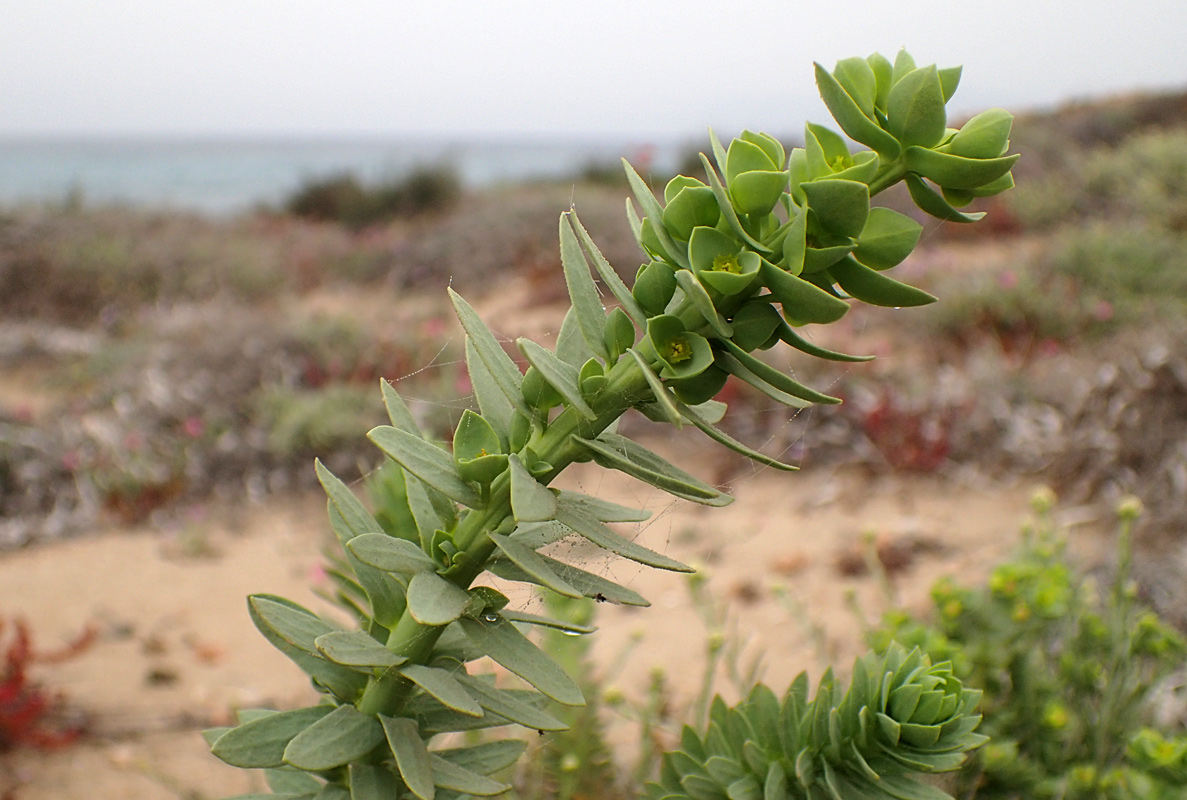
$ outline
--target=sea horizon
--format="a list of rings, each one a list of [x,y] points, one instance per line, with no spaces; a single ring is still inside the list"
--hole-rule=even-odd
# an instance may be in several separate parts
[[[616,166],[622,156],[643,168],[672,172],[689,152],[697,149],[697,136],[616,135],[597,137],[560,134],[408,135],[358,134],[319,135],[295,134],[180,135],[176,134],[0,134],[0,207],[79,201],[97,205],[116,204],[141,208],[170,209],[225,216],[279,204],[305,182],[348,173],[366,182],[396,179],[422,167],[442,166],[454,170],[466,188],[479,189],[503,183],[572,178],[591,167]]]

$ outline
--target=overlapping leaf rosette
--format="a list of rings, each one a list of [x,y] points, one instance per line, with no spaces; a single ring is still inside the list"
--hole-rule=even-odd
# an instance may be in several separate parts
[[[981,113],[958,130],[948,128],[945,105],[959,83],[960,69],[919,68],[904,50],[893,65],[881,55],[842,60],[831,73],[817,65],[817,82],[823,98],[846,135],[871,149],[853,153],[841,135],[814,123],[805,126],[805,146],[789,153],[772,136],[746,131],[726,148],[713,136],[713,160],[701,155],[708,183],[680,175],[666,185],[662,207],[628,164],[628,176],[645,217],[641,220],[627,207],[639,244],[652,260],[641,267],[633,289],[634,298],[649,317],[648,337],[677,396],[691,404],[709,399],[731,373],[782,401],[836,402],[767,369],[749,353],[783,342],[820,358],[858,360],[808,344],[794,329],[811,323],[827,324],[847,313],[850,298],[881,306],[902,307],[931,303],[936,298],[885,274],[911,254],[923,229],[913,219],[887,208],[870,206],[871,197],[903,179],[921,210],[948,221],[972,222],[984,215],[958,211],[976,199],[998,193],[1013,186],[1010,170],[1018,156],[1007,156],[1012,116],[998,109]]]
[[[834,321],[846,313],[849,298],[897,306],[924,304],[933,298],[882,274],[907,256],[920,236],[918,224],[889,210],[870,208],[869,197],[903,177],[923,188],[930,213],[1005,187],[1013,157],[1004,157],[1009,116],[978,117],[959,132],[945,129],[944,103],[954,87],[956,72],[914,67],[903,53],[893,68],[882,57],[841,62],[834,74],[818,71],[822,94],[846,133],[874,149],[851,154],[841,136],[810,124],[805,147],[788,154],[773,137],[746,132],[726,149],[712,139],[717,168],[706,158],[707,184],[682,176],[668,184],[663,206],[629,165],[626,170],[644,217],[628,202],[628,214],[647,259],[630,288],[619,278],[572,211],[560,216],[561,258],[572,304],[552,349],[525,338],[515,343],[525,371],[464,299],[449,291],[462,328],[475,407],[463,413],[448,447],[428,438],[391,384],[382,387],[391,424],[373,429],[369,438],[391,459],[381,513],[373,515],[343,483],[319,465],[331,525],[344,552],[334,572],[340,603],[354,612],[359,626],[350,631],[286,599],[259,594],[248,599],[252,619],[264,636],[309,675],[324,700],[314,707],[289,711],[245,710],[237,726],[208,732],[214,753],[229,764],[265,770],[272,791],[287,798],[429,799],[495,795],[510,788],[491,776],[515,761],[525,745],[513,739],[465,747],[440,747],[438,735],[516,724],[544,732],[562,727],[547,705],[583,703],[576,683],[524,633],[530,625],[584,633],[590,629],[513,610],[487,578],[526,582],[571,597],[642,606],[648,601],[629,588],[556,558],[550,544],[577,537],[611,554],[664,570],[691,569],[624,536],[611,525],[644,521],[648,513],[548,485],[573,462],[593,461],[686,500],[718,507],[733,498],[615,431],[618,419],[631,408],[678,426],[689,422],[722,444],[768,466],[796,468],[735,440],[715,425],[726,409],[714,396],[731,373],[788,406],[834,401],[752,355],[781,341],[819,358],[861,360],[810,344],[795,328]],[[923,727],[939,725],[934,714],[900,714],[897,706],[878,710],[905,732],[890,745],[922,756]],[[528,684],[520,689],[471,672],[467,664],[487,657]],[[920,681],[931,699],[938,684],[910,670],[904,685]],[[594,275],[617,304],[607,311]],[[827,775],[833,761],[823,752],[818,774]],[[951,716],[949,685],[940,710]]]
[[[659,782],[647,785],[647,800],[952,800],[945,792],[910,776],[957,770],[968,751],[981,745],[987,738],[974,732],[982,718],[975,712],[982,692],[964,688],[947,663],[933,665],[917,649],[908,653],[896,645],[880,658],[870,654],[856,661],[851,686],[843,695],[831,673],[825,673],[815,697],[809,700],[807,675],[799,675],[781,701],[766,686],[757,686],[743,702],[730,709],[718,698],[712,706],[707,734],[702,737],[686,726],[678,749],[664,755]]]

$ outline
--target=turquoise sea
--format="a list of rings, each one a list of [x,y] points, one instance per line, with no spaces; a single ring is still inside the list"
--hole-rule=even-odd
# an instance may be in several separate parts
[[[672,171],[692,145],[677,141],[621,140],[524,139],[509,138],[488,140],[368,139],[173,139],[127,138],[87,139],[45,138],[0,139],[0,206],[28,203],[60,202],[75,196],[84,202],[186,210],[224,216],[265,204],[276,204],[306,180],[350,172],[366,180],[394,179],[421,165],[450,165],[470,188],[540,178],[566,178],[592,165],[615,165],[624,156],[637,165]]]

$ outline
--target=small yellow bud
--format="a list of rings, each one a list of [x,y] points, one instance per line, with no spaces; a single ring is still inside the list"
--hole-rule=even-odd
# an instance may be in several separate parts
[[[1070,720],[1070,716],[1067,708],[1060,704],[1051,704],[1045,709],[1043,720],[1044,725],[1050,728],[1059,729],[1066,727]]]
[[[1044,515],[1050,513],[1058,500],[1053,490],[1048,487],[1044,486],[1035,491],[1032,496],[1030,502],[1033,512],[1039,515]]]
[[[735,274],[741,274],[742,270],[736,255],[727,255],[723,254],[714,258],[711,269],[714,271],[727,272]]]
[[[1144,511],[1144,506],[1140,498],[1133,495],[1127,495],[1121,499],[1116,508],[1116,513],[1122,520],[1131,522],[1139,518]]]

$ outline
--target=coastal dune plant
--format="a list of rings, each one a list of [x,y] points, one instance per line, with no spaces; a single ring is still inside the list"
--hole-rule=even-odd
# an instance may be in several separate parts
[[[810,123],[805,146],[788,153],[774,137],[747,131],[726,145],[711,135],[711,156],[702,156],[706,181],[678,175],[665,187],[661,201],[628,164],[625,171],[637,205],[627,203],[628,218],[646,258],[631,287],[618,278],[572,210],[559,218],[561,259],[572,304],[552,350],[526,338],[514,343],[528,365],[524,373],[463,297],[449,293],[466,336],[465,354],[477,408],[463,412],[448,449],[426,438],[393,386],[381,386],[391,424],[371,430],[368,438],[400,468],[388,477],[387,500],[396,502],[383,527],[342,482],[318,464],[333,530],[344,550],[338,580],[360,624],[349,631],[282,597],[250,596],[249,615],[264,637],[310,676],[323,701],[306,709],[241,711],[239,725],[207,732],[215,756],[238,767],[262,769],[278,797],[327,799],[446,798],[496,795],[511,788],[490,776],[518,760],[526,744],[513,738],[442,747],[438,735],[517,724],[538,732],[563,728],[550,704],[581,705],[578,684],[524,634],[530,625],[588,634],[590,627],[515,610],[483,576],[544,586],[563,596],[639,606],[649,603],[632,589],[558,560],[544,550],[565,537],[580,537],[609,553],[658,569],[689,572],[690,567],[617,534],[610,524],[643,521],[648,513],[548,485],[571,463],[592,461],[694,503],[722,507],[733,498],[615,431],[618,420],[633,408],[656,422],[697,428],[724,446],[776,470],[796,467],[741,443],[716,426],[726,407],[713,399],[730,374],[789,407],[839,402],[769,365],[754,353],[784,343],[818,359],[864,361],[814,345],[795,329],[840,320],[854,300],[895,307],[929,304],[934,297],[885,274],[910,254],[922,230],[916,221],[870,203],[871,197],[902,180],[924,212],[960,223],[979,218],[959,208],[1010,186],[1009,114],[985,111],[958,130],[947,128],[945,104],[955,90],[961,70],[919,66],[903,51],[893,62],[879,55],[815,69],[821,96],[846,135],[872,149],[854,152],[838,133]],[[668,759],[655,798],[940,797],[912,774],[956,768],[964,751],[976,745],[976,692],[966,691],[946,667],[903,653],[864,662],[864,675],[843,698],[829,680],[809,705],[799,682],[772,712],[773,694],[755,697],[760,714],[715,712],[719,728],[698,748]],[[517,689],[470,671],[468,664],[486,656],[527,684]],[[777,730],[750,730],[744,721],[764,726],[774,712]],[[615,302],[608,311],[594,274]]]

